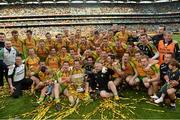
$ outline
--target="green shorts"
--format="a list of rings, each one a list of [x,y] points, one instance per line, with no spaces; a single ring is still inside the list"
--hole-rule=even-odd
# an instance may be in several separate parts
[[[60,85],[59,91],[61,92],[59,93],[63,93],[64,91],[67,87],[66,85]]]
[[[144,81],[142,80],[146,77],[142,76],[138,76],[137,78],[142,82]]]

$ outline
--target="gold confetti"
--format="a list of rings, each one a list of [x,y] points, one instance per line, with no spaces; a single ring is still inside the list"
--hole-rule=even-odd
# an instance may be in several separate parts
[[[102,117],[99,119],[110,119],[106,116],[105,111],[107,110],[112,112],[112,119],[116,119],[118,118],[125,119],[129,119],[133,117],[132,115],[130,117],[130,113],[131,114],[135,115],[135,113],[133,111],[135,107],[133,107],[133,109],[128,106],[128,105],[121,103],[119,103],[119,104],[114,101],[113,101],[110,99],[105,99],[105,100],[101,102],[99,106],[98,106],[91,112],[87,114],[82,116],[83,117],[85,118],[83,119],[90,119],[96,114],[100,113],[100,117]]]
[[[39,120],[43,118],[51,106],[53,104],[49,105],[43,109],[40,109],[36,117],[32,119],[37,120]]]
[[[23,114],[20,115],[21,118],[30,118],[35,120],[44,119],[55,119],[59,120],[67,118],[72,115],[75,114],[77,114],[80,118],[87,119],[92,119],[97,116],[101,117],[98,119],[106,120],[111,118],[112,119],[132,119],[135,115],[134,110],[135,112],[136,107],[132,105],[135,104],[144,100],[148,100],[145,98],[136,99],[128,98],[121,98],[122,101],[125,100],[131,101],[127,103],[123,103],[115,101],[110,98],[101,100],[100,101],[99,105],[96,106],[93,110],[86,113],[80,114],[79,111],[81,105],[88,106],[88,105],[93,102],[90,100],[85,100],[84,98],[86,97],[84,93],[77,93],[75,89],[74,88],[70,88],[70,94],[80,99],[83,104],[76,104],[75,106],[71,107],[70,108],[64,100],[60,103],[61,107],[61,110],[57,112],[55,112],[51,109],[54,104],[55,103],[49,103],[51,104],[45,103],[44,105],[40,105],[36,107],[33,111],[27,112]],[[10,94],[0,92],[0,98],[5,98]],[[153,111],[153,109],[145,109],[149,111]],[[159,112],[163,112],[164,111],[158,110],[155,111]],[[3,103],[5,102],[0,100],[0,104],[1,103],[5,104]],[[5,107],[3,106],[2,105],[0,109],[2,109]],[[29,92],[26,92],[26,94],[29,94]]]

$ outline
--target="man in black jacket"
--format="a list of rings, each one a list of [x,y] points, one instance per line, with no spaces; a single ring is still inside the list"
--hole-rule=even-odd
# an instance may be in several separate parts
[[[95,69],[93,71],[93,76],[92,80],[96,85],[100,92],[100,96],[104,98],[108,98],[112,96],[114,96],[115,101],[116,100],[119,100],[120,99],[118,95],[118,93],[116,87],[114,83],[111,79],[111,77],[114,73],[115,72],[111,69],[110,69],[103,67],[104,66],[100,63],[95,63]]]
[[[131,36],[128,37],[128,41],[127,42],[129,43],[134,42],[132,43],[137,42],[139,41],[139,36],[138,38],[137,31],[135,30],[133,31],[132,32]]]
[[[160,40],[164,40],[164,39],[163,35],[166,30],[166,27],[164,26],[159,26],[157,33],[157,34],[152,37],[152,41],[155,46],[158,47],[158,44]]]
[[[0,60],[0,87],[1,89],[4,85],[3,79],[4,73],[4,65],[3,60]],[[4,33],[0,33],[0,52],[2,48],[3,49],[5,45],[4,46],[5,38],[5,34]]]

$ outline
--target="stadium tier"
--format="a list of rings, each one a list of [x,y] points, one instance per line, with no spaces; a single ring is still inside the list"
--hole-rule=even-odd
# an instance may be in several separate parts
[[[162,2],[166,2],[179,1],[177,0],[0,0],[1,3],[4,4],[33,4],[37,3],[35,4],[44,3],[151,3]]]
[[[133,28],[135,29],[141,25],[142,25],[150,31],[154,31],[158,25],[167,25],[167,28],[174,31],[179,31],[180,25],[180,1],[172,2],[167,2],[169,1],[164,2],[155,0],[150,1],[154,3],[142,3],[146,1],[141,0],[137,3],[132,3],[132,1],[125,1],[121,4],[115,4],[114,2],[107,4],[101,2],[88,4],[84,3],[73,4],[67,4],[56,0],[48,2],[40,1],[36,4],[34,4],[38,1],[25,0],[21,0],[21,3],[15,0],[10,2],[10,0],[2,0],[1,3],[5,2],[9,4],[5,5],[1,5],[0,12],[0,29],[4,31],[4,30],[8,31],[12,29],[16,29],[20,28],[26,29],[28,28],[37,30],[44,27],[53,27],[55,28],[59,26],[64,27],[70,27],[74,26],[78,27],[82,26],[82,29],[86,29],[87,26],[98,28],[107,28],[114,24],[126,24],[129,28]]]

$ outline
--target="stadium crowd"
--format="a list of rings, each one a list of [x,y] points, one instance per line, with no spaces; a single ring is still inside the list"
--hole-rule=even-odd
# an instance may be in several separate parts
[[[131,23],[138,23],[136,24],[143,23],[159,23],[157,22],[161,21],[161,23],[172,22],[178,22],[176,23],[180,22],[180,19],[173,18],[159,19],[135,19],[137,18],[131,19],[112,19],[114,18],[110,19],[95,19],[97,18],[91,19],[90,20],[85,18],[83,19],[74,19],[60,20],[56,20],[42,21],[44,20],[38,21],[40,20],[36,21],[28,21],[28,20],[23,22],[21,21],[9,22],[1,23],[0,25],[4,26],[8,25],[15,26],[32,25],[38,25],[57,24],[62,23],[60,24],[70,23],[68,24],[79,23],[114,23],[114,22],[118,23],[122,23],[126,24]]]
[[[179,44],[171,38],[173,34],[171,31],[167,31],[165,26],[159,26],[155,35],[149,36],[146,29],[142,27],[138,30],[128,30],[125,25],[117,26],[119,25],[113,25],[110,29],[94,30],[96,29],[82,30],[80,27],[73,31],[73,32],[67,29],[63,29],[54,35],[49,32],[45,33],[43,38],[42,34],[38,37],[33,36],[36,31],[32,30],[28,30],[24,31],[24,38],[19,34],[20,30],[11,30],[11,37],[3,32],[0,33],[0,74],[1,72],[0,81],[0,90],[3,90],[4,82],[3,78],[7,81],[11,95],[15,98],[23,95],[21,90],[30,89],[32,95],[36,96],[38,91],[41,94],[38,97],[37,104],[42,104],[46,97],[52,102],[55,102],[57,110],[59,109],[60,101],[60,97],[63,93],[67,97],[70,103],[70,106],[73,106],[81,100],[86,101],[92,99],[97,99],[97,95],[104,98],[114,97],[114,100],[119,101],[123,89],[131,89],[131,88],[140,92],[142,89],[146,89],[149,96],[153,101],[158,104],[164,102],[166,98],[170,100],[170,107],[174,109],[176,108],[176,103],[175,101],[179,94],[176,94],[179,89],[180,75],[179,67],[180,55]],[[43,31],[48,31],[45,27]]]
[[[80,26],[82,25],[77,25],[75,26],[63,26],[57,27],[59,26],[47,27],[37,27],[21,28],[17,28],[16,29],[19,33],[19,34],[23,39],[27,36],[23,32],[29,29],[31,29],[32,30],[34,35],[37,39],[42,38],[44,39],[45,38],[44,34],[48,31],[54,36],[58,33],[64,32],[62,31],[65,29],[67,29],[71,32],[75,32],[76,29],[81,28],[82,31],[86,31],[89,32],[96,29],[97,30],[100,32],[105,31],[103,30],[107,30],[112,27],[110,26],[112,25],[88,25]],[[145,25],[146,24],[140,25],[141,24],[137,24],[133,25],[126,25],[128,30],[137,30],[141,28],[141,27],[145,28],[148,32],[148,34],[155,34],[157,32],[158,26],[156,25],[151,24]],[[160,24],[162,25],[166,25],[166,29],[169,31],[178,32],[180,31],[180,24],[176,24],[170,23],[172,24]],[[0,32],[4,32],[7,36],[11,36],[11,31],[16,28],[8,28],[5,27],[0,29]],[[2,26],[6,25],[7,26],[13,26],[13,24],[4,24],[3,22]],[[84,32],[81,33],[84,34]]]
[[[44,5],[21,5],[15,6],[17,5],[6,6],[2,6],[0,9],[1,16],[16,16],[35,15],[46,15],[59,14],[57,15],[66,14],[89,14],[93,15],[94,14],[111,13],[147,13],[145,14],[152,13],[161,13],[178,12],[180,8],[180,4],[179,2],[175,2],[173,3],[157,3],[152,5],[150,4],[108,4],[110,5],[104,4],[93,4],[89,5],[79,4],[80,5],[74,4],[76,5],[70,4],[59,4],[61,5],[56,4],[50,5],[52,4]]]

